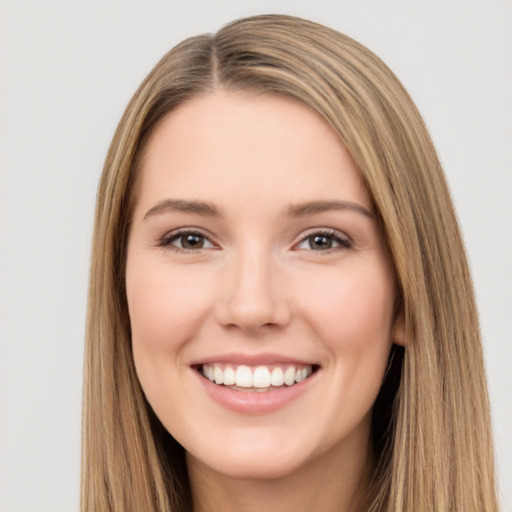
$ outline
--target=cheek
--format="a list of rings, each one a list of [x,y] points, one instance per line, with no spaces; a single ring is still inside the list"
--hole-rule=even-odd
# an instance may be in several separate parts
[[[172,267],[164,262],[153,263],[143,259],[129,258],[127,263],[126,284],[128,304],[132,334],[132,349],[136,371],[143,390],[154,411],[170,432],[174,427],[175,409],[185,410],[193,401],[186,389],[178,393],[170,393],[169,390],[178,389],[188,368],[183,362],[183,347],[196,336],[205,312],[209,290],[203,286],[195,286],[197,276],[187,273],[174,271]]]
[[[201,279],[190,272],[185,273],[173,271],[172,267],[164,264],[138,264],[134,260],[132,265],[129,259],[127,267],[127,294],[134,349],[146,349],[150,352],[159,352],[173,350],[177,350],[182,343],[193,336],[201,318],[205,314],[208,292],[204,286],[197,286]]]
[[[308,311],[308,321],[313,330],[318,334],[329,354],[326,370],[333,377],[329,382],[329,394],[334,405],[328,412],[330,425],[336,426],[328,434],[330,440],[337,440],[340,432],[344,435],[367,417],[381,387],[387,365],[391,343],[391,328],[393,315],[394,285],[387,273],[363,272],[348,272],[344,275],[338,274],[335,279],[325,282],[322,291],[318,281],[317,293],[307,295],[307,303],[304,303],[304,311]]]
[[[338,272],[315,282],[315,293],[301,293],[304,298],[302,308],[309,321],[315,325],[315,330],[322,332],[324,338],[332,350],[343,350],[354,355],[370,348],[374,349],[378,345],[389,345],[391,337],[391,324],[393,312],[394,290],[393,282],[385,272],[360,272],[347,269],[347,272]]]

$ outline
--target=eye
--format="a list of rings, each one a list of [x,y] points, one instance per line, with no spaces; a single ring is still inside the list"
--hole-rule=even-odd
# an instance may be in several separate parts
[[[163,247],[168,247],[170,246],[176,250],[189,251],[214,248],[214,245],[206,236],[199,232],[195,231],[179,231],[167,235],[160,241],[159,245]]]
[[[307,237],[303,238],[297,246],[297,249],[301,249],[317,251],[328,251],[334,249],[349,249],[352,245],[349,239],[343,237],[333,231],[321,231],[309,234]]]

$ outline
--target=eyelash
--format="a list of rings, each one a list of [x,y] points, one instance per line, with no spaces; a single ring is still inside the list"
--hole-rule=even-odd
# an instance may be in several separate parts
[[[346,237],[341,236],[338,232],[328,229],[324,229],[322,230],[316,230],[312,231],[301,239],[298,245],[300,245],[305,242],[309,239],[313,239],[313,237],[324,237],[331,241],[335,242],[340,245],[336,247],[331,247],[327,249],[323,250],[315,250],[311,248],[309,250],[317,252],[330,252],[340,250],[344,250],[352,248],[352,242]]]
[[[172,246],[172,249],[178,252],[196,252],[197,250],[214,248],[215,244],[205,234],[200,231],[192,229],[183,229],[178,231],[167,234],[158,242],[158,246],[163,248]],[[311,241],[309,249],[302,249],[317,252],[330,252],[340,250],[344,250],[352,248],[352,243],[348,238],[340,236],[336,231],[327,229],[312,231],[301,239],[294,247],[298,247],[309,239],[312,240],[315,237],[323,237],[339,245],[335,247],[330,247],[324,250],[311,248]],[[176,241],[187,236],[195,236],[200,238],[212,246],[210,247],[200,247],[197,249],[180,247],[172,244]]]
[[[172,249],[178,252],[194,252],[197,250],[203,249],[203,246],[198,249],[189,249],[173,245],[173,242],[187,236],[194,236],[199,237],[210,244],[211,244],[213,248],[215,244],[206,235],[200,231],[192,229],[183,229],[178,231],[172,232],[166,235],[159,241],[158,246],[165,248],[166,247],[172,246]],[[208,249],[211,247],[207,247]]]

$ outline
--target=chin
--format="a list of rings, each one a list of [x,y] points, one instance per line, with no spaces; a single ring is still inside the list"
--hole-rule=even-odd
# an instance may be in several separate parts
[[[189,466],[235,479],[254,480],[277,480],[301,473],[315,465],[315,461],[322,461],[330,448],[323,443],[324,436],[309,429],[295,429],[295,433],[290,425],[285,429],[280,425],[271,425],[267,424],[254,428],[242,425],[237,429],[227,429],[220,435],[210,435],[207,439],[203,438],[199,443],[196,437],[195,442],[185,447]]]
[[[251,454],[250,456],[243,454],[240,456],[217,458],[211,460],[204,457],[200,460],[187,452],[187,462],[190,470],[191,466],[204,469],[207,467],[210,471],[232,479],[249,480],[278,480],[289,476],[299,471],[304,467],[305,461],[297,459],[296,455],[292,457],[283,456],[283,454]]]

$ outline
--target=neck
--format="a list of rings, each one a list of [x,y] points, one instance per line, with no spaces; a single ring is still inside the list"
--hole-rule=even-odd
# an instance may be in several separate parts
[[[261,479],[239,478],[218,473],[188,453],[187,458],[193,501],[193,512],[255,512],[263,510],[271,510],[275,512],[343,512],[361,512],[371,476],[371,458],[368,438],[366,444],[355,443],[350,446],[342,446],[320,456],[287,475],[272,479]]]

